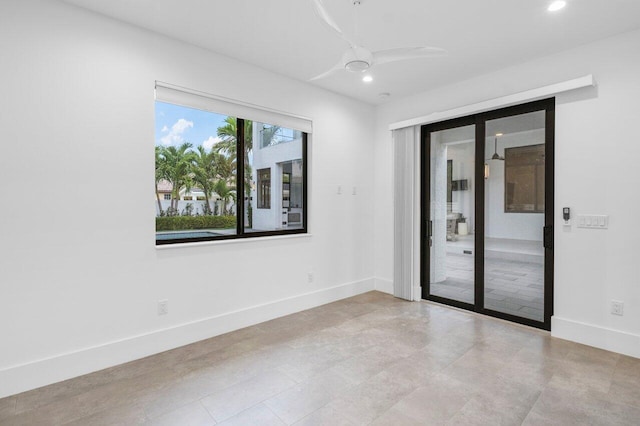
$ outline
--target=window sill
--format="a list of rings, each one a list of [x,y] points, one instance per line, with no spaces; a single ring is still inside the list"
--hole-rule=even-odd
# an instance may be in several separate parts
[[[239,238],[220,240],[203,241],[199,242],[155,245],[156,250],[162,250],[186,248],[205,246],[222,245],[244,243],[253,243],[263,241],[270,241],[287,239],[312,238],[312,233],[298,233],[298,234],[255,237]]]

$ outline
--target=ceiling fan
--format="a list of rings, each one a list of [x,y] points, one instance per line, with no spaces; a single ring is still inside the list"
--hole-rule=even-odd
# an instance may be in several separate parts
[[[355,42],[355,40],[351,38],[343,32],[328,13],[321,0],[312,0],[316,14],[332,29],[345,41],[349,44],[349,48],[344,52],[340,61],[329,70],[310,79],[312,81],[324,78],[337,71],[345,69],[352,72],[365,72],[374,65],[378,65],[386,63],[414,59],[435,57],[447,54],[444,49],[433,47],[413,47],[397,48],[373,52]],[[355,8],[361,5],[361,0],[351,0]]]

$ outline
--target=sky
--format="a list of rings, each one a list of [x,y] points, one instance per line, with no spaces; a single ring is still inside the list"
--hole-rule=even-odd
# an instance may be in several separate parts
[[[203,145],[208,152],[215,143],[220,140],[217,136],[217,128],[221,126],[226,116],[210,112],[162,102],[156,101],[155,106],[155,146],[178,146],[185,142],[190,142],[195,150],[197,146]]]

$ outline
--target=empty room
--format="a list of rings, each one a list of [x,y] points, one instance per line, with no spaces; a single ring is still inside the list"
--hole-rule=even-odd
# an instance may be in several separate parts
[[[438,2],[430,0],[0,0],[0,128],[2,132],[0,234],[0,425],[637,425],[640,421],[640,196],[640,145],[634,124],[640,115],[640,2],[633,0],[509,0]]]

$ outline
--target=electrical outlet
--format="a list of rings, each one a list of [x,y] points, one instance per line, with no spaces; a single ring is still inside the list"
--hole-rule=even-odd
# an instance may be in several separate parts
[[[618,315],[623,316],[624,303],[620,301],[611,300],[611,313],[615,315]]]
[[[168,313],[168,300],[159,300],[158,303],[158,315],[167,315]]]
[[[308,275],[308,283],[313,283],[314,279],[314,275],[313,272],[309,272]]]

